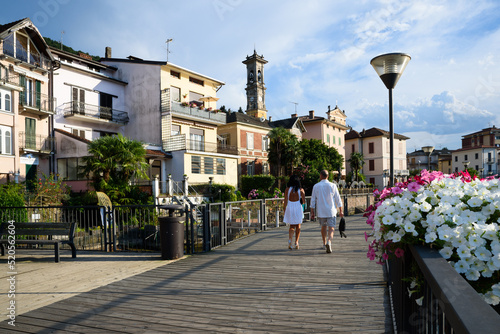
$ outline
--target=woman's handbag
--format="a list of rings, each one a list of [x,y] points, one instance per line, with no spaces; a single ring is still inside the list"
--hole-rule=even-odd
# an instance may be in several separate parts
[[[338,229],[341,237],[347,238],[344,232],[345,230],[345,221],[344,217],[341,217],[339,224],[339,225]]]

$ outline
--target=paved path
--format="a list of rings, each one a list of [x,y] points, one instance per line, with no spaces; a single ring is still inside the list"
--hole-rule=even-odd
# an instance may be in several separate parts
[[[360,215],[347,217],[347,239],[342,239],[336,234],[331,255],[320,249],[321,240],[317,223],[304,223],[299,250],[287,250],[287,228],[274,229],[253,235],[207,253],[190,256],[174,262],[161,261],[158,254],[145,255],[144,261],[137,261],[142,255],[123,253],[102,256],[101,260],[84,259],[87,253],[80,252],[76,262],[63,252],[61,263],[54,263],[50,252],[45,259],[34,258],[19,264],[19,286],[16,290],[16,301],[19,310],[33,299],[45,299],[46,303],[16,314],[16,326],[12,327],[5,321],[0,324],[0,333],[333,333],[386,333],[392,330],[382,267],[367,260],[364,236],[367,226]],[[67,265],[66,272],[82,263],[82,267],[71,276],[59,277],[52,275],[58,267]],[[22,282],[35,282],[40,278],[44,283],[52,282],[53,292],[46,290],[48,285],[31,288]],[[2,313],[9,305],[3,282],[0,306]],[[0,266],[6,267],[6,259],[1,259]],[[31,271],[37,266],[45,268]]]

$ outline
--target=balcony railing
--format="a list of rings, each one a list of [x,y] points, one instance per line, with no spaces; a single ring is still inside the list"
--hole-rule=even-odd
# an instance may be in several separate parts
[[[50,136],[36,135],[32,135],[25,132],[19,132],[19,148],[28,151],[36,151],[42,153],[50,154],[50,153],[55,151],[56,146],[56,142],[55,138]]]
[[[224,112],[209,110],[202,108],[189,105],[191,104],[185,105],[179,102],[170,101],[170,96],[168,91],[162,91],[161,98],[161,112],[168,112],[180,114],[201,119],[213,121],[224,124],[226,123],[226,113]]]
[[[174,151],[185,150],[189,150],[201,152],[207,152],[225,154],[237,154],[238,152],[237,148],[233,146],[224,145],[220,143],[206,142],[205,141],[191,140],[186,138],[185,134],[171,136],[168,140],[163,141],[163,149],[168,152]]]
[[[6,40],[3,40],[3,54],[11,57],[23,62],[45,70],[50,70],[50,59],[49,59],[42,55],[37,53],[29,52],[19,43],[16,43],[16,45],[10,41]]]
[[[129,121],[128,113],[107,107],[92,105],[75,101],[63,104],[64,117],[79,116],[83,116],[91,119],[92,120],[106,122],[104,121],[120,124],[127,124]]]
[[[8,76],[0,77],[0,86],[3,85],[12,85],[16,86],[21,87],[21,86],[19,82],[19,76],[15,75],[12,75]]]
[[[46,115],[54,113],[54,108],[56,99],[45,94],[40,93],[33,90],[26,90],[22,92],[21,91],[20,96],[19,103],[22,108],[19,112],[26,111],[34,112],[40,115]]]

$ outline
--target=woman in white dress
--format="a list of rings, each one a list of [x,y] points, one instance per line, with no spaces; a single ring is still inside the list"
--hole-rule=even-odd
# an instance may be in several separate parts
[[[289,233],[288,248],[292,250],[292,238],[295,233],[295,248],[299,249],[300,228],[304,217],[302,203],[305,203],[305,191],[302,189],[299,177],[295,175],[292,175],[285,190],[284,197],[284,208],[285,212],[284,217],[284,222],[289,225]]]

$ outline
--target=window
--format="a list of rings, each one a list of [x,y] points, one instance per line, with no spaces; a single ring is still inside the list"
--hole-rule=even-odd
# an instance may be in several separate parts
[[[338,145],[341,145],[341,137],[339,137],[338,140]]]
[[[265,161],[262,165],[262,172],[264,175],[268,175],[269,173],[269,164],[266,162]]]
[[[455,162],[458,162],[458,156],[455,156]]]
[[[252,133],[248,133],[246,134],[247,144],[247,149],[252,150],[254,149],[254,134]]]
[[[204,151],[204,130],[195,128],[190,128],[190,149],[193,150],[200,151]]]
[[[78,137],[85,139],[85,130],[73,129],[72,130],[72,134]]]
[[[199,105],[200,105],[204,104],[199,100],[204,96],[201,94],[193,92],[189,92],[189,101],[191,102],[195,102]]]
[[[328,133],[327,136],[326,140],[329,145],[330,143],[330,136]]]
[[[373,154],[374,152],[374,144],[375,143],[371,142],[369,144],[369,154]]]
[[[199,156],[192,156],[191,159],[191,172],[194,174],[200,174],[201,172],[201,157]]]
[[[76,87],[72,87],[72,112],[74,113],[85,114],[85,91],[84,89],[80,89]]]
[[[196,84],[203,86],[204,86],[204,81],[193,77],[189,77],[189,81]]]
[[[11,110],[11,98],[10,94],[5,94],[5,109],[3,110],[8,111],[10,112]]]
[[[100,98],[100,102],[99,106],[100,118],[103,119],[112,120],[112,116],[113,102],[112,100],[113,96],[109,94],[100,92],[102,93],[99,94]]]
[[[36,120],[31,118],[26,117],[25,120],[25,148],[30,149],[36,149]]]
[[[217,158],[216,161],[217,161],[216,170],[217,174],[220,175],[225,175],[226,173],[226,163],[225,159],[221,158]]]
[[[375,184],[375,178],[370,178],[369,181],[371,184]]]
[[[180,135],[181,131],[181,127],[180,125],[172,124],[171,130],[171,134],[172,136],[179,135]]]
[[[85,176],[79,174],[80,167],[84,166],[83,160],[80,158],[63,158],[57,160],[58,172],[61,178],[68,180],[86,180]]]
[[[369,160],[369,169],[370,171],[374,171],[375,169],[375,160]]]
[[[467,161],[468,159],[468,155],[464,155],[464,160]]]
[[[262,151],[267,151],[268,149],[268,138],[267,136],[263,136],[262,139]]]
[[[214,174],[213,158],[211,157],[204,157],[204,174]]]
[[[180,72],[174,71],[175,70],[170,70],[170,74],[173,78],[174,76],[175,78],[180,79]]]
[[[229,134],[225,133],[227,134],[222,134],[219,136],[218,137],[219,144],[221,148],[227,148],[230,144],[230,134]]]
[[[248,161],[247,164],[247,175],[252,176],[254,175],[255,171],[255,165],[254,161]]]
[[[351,153],[354,153],[355,151],[355,146],[353,143],[351,147],[352,147]]]
[[[0,125],[0,154],[12,155],[12,129],[11,127],[3,126]]]
[[[336,140],[335,136],[332,136],[332,145],[335,145],[336,141]]]
[[[171,86],[173,87],[170,88],[171,97],[171,101],[177,102],[181,102],[181,93],[180,88]]]
[[[478,159],[479,158],[479,154],[477,153],[475,153],[475,159]]]

